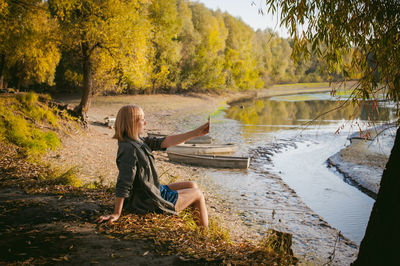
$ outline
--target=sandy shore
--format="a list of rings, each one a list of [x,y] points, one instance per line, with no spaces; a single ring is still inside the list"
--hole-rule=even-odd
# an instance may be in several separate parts
[[[81,178],[86,182],[102,182],[112,186],[116,182],[117,171],[115,160],[117,145],[116,141],[112,139],[113,130],[102,125],[106,116],[115,116],[119,108],[126,104],[137,104],[144,109],[147,122],[147,132],[169,133],[179,133],[179,128],[194,128],[199,125],[199,121],[206,120],[209,114],[230,101],[244,97],[250,97],[249,94],[234,94],[222,96],[216,95],[194,95],[148,95],[95,97],[88,115],[90,123],[89,130],[78,129],[62,138],[63,148],[48,154],[45,159],[55,166],[65,169],[72,167],[79,167]],[[271,191],[267,191],[268,197],[276,208],[281,210],[299,208],[299,212],[281,212],[282,219],[299,224],[298,231],[293,232],[306,248],[294,248],[300,255],[316,264],[326,263],[330,254],[336,245],[336,254],[332,263],[338,265],[348,264],[354,259],[357,252],[357,246],[350,241],[343,239],[336,244],[335,241],[340,232],[331,227],[303,203],[301,199],[278,177],[266,172],[262,174],[271,179]],[[162,183],[169,183],[174,181],[189,180],[196,181],[204,191],[210,215],[222,221],[221,223],[229,229],[234,240],[245,239],[255,239],[260,237],[259,230],[249,225],[237,210],[234,203],[220,193],[216,193],[216,186],[203,173],[203,169],[199,167],[189,167],[169,162],[166,154],[161,152],[155,152],[156,162]],[[56,97],[56,99],[68,103],[75,104],[79,103],[79,97]],[[268,92],[268,96],[283,94],[278,90]],[[279,220],[278,227],[285,231],[285,224]],[[316,89],[305,88],[303,92],[311,92],[322,89]],[[271,219],[270,224],[276,224],[276,220]],[[307,236],[303,231],[307,231],[312,237]],[[286,90],[284,94],[289,94]],[[287,195],[282,197],[277,195]]]

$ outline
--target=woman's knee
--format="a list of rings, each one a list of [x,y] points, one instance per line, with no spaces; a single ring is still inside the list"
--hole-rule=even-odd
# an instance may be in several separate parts
[[[190,183],[191,188],[198,189],[198,187],[197,183],[193,181],[189,181]]]
[[[181,182],[185,185],[185,188],[192,189],[198,189],[198,186],[196,182],[192,181],[183,181],[185,182]]]
[[[195,188],[195,195],[197,196],[195,196],[197,200],[201,201],[204,200],[204,195],[202,191],[198,188]]]

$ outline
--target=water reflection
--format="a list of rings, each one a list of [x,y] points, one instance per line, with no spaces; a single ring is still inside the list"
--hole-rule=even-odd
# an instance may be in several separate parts
[[[267,99],[260,99],[238,103],[230,107],[226,112],[226,116],[231,119],[237,120],[249,127],[245,128],[246,133],[251,133],[256,130],[265,132],[274,131],[292,126],[297,127],[304,125],[316,124],[319,125],[329,124],[333,121],[342,120],[352,120],[356,119],[377,121],[388,121],[394,118],[393,112],[382,104],[377,106],[372,103],[366,103],[360,106],[354,106],[350,103],[339,100],[326,100],[326,94],[321,94],[320,98],[325,100],[319,100],[314,96],[313,100],[303,100],[308,98],[304,96],[299,96],[294,99],[302,99],[294,101],[292,96],[287,100],[283,97]],[[257,127],[252,127],[248,125],[257,125]],[[325,114],[316,119],[320,114]]]

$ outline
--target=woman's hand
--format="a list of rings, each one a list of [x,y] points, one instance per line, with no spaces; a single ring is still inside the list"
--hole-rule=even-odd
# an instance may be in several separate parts
[[[118,220],[120,216],[120,214],[113,214],[109,215],[101,216],[94,222],[100,223],[104,221],[108,221],[108,223],[113,223],[113,222]]]
[[[113,214],[109,215],[100,216],[95,222],[100,223],[104,221],[109,221],[107,222],[111,224],[113,222],[118,220],[121,214],[123,205],[124,199],[123,197],[116,197],[115,201],[114,212]]]

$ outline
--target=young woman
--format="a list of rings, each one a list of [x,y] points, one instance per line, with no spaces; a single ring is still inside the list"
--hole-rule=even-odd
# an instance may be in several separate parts
[[[113,214],[101,216],[96,220],[99,224],[104,221],[111,223],[117,220],[120,216],[123,208],[136,213],[161,212],[176,213],[188,207],[193,207],[197,216],[197,223],[201,226],[208,227],[208,216],[203,194],[194,182],[177,182],[162,186],[159,182],[152,153],[153,150],[164,150],[169,147],[182,143],[195,137],[204,135],[209,132],[209,122],[194,130],[181,134],[169,136],[162,138],[141,138],[146,124],[143,111],[140,107],[133,105],[122,106],[117,115],[115,125],[115,134],[113,138],[118,140],[117,164],[119,171],[116,187],[116,196],[114,210]]]

